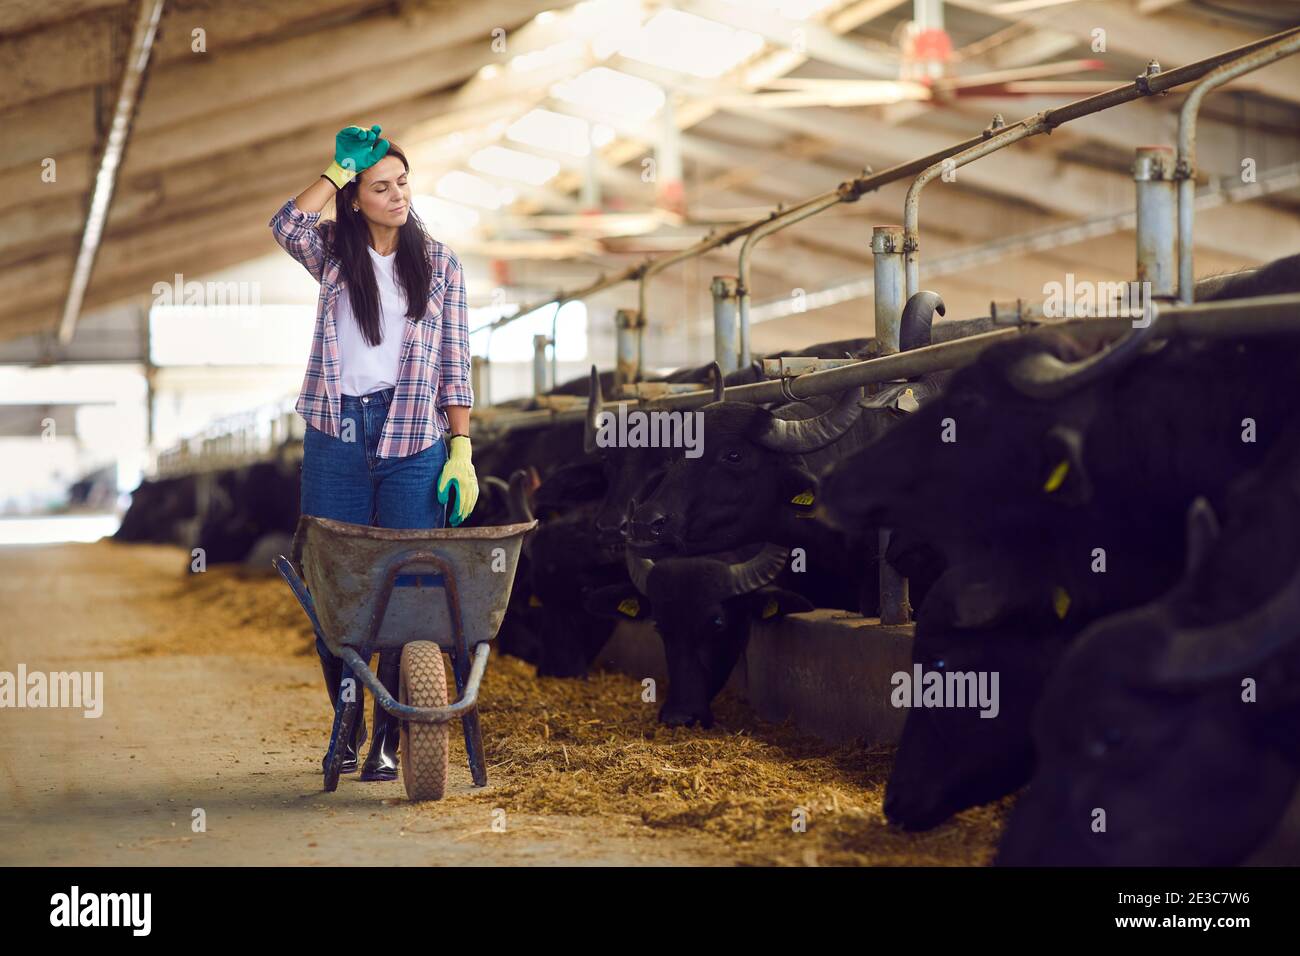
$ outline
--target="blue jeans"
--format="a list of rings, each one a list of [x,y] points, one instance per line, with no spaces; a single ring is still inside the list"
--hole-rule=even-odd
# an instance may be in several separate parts
[[[446,507],[437,501],[436,484],[449,453],[442,437],[425,450],[406,457],[380,458],[376,456],[379,439],[395,389],[388,388],[361,397],[342,395],[340,438],[333,438],[309,424],[305,435],[301,480],[301,513],[362,525],[403,529],[444,528]],[[352,441],[345,441],[350,429]]]

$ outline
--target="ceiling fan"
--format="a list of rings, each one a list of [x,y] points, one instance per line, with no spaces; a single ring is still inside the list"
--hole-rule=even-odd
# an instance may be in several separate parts
[[[1066,80],[1058,77],[1103,69],[1105,63],[1098,59],[1075,59],[959,76],[954,69],[960,57],[943,25],[942,0],[914,0],[914,19],[901,30],[898,80],[776,78],[764,84],[769,92],[718,95],[714,100],[721,106],[779,109],[818,106],[841,107],[890,105],[902,102],[944,102],[959,98],[1052,95],[1087,95],[1114,87],[1114,81]]]

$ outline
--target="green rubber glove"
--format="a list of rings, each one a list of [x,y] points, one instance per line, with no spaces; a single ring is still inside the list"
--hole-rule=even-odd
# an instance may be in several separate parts
[[[458,435],[450,439],[450,454],[442,470],[437,487],[438,502],[446,506],[450,489],[454,484],[456,491],[455,508],[449,516],[451,526],[459,526],[472,511],[478,498],[478,484],[471,458],[472,450],[468,436]]]
[[[342,188],[358,174],[384,157],[389,149],[389,141],[379,138],[381,126],[373,125],[369,130],[356,126],[349,126],[339,131],[336,136],[336,150],[334,160],[323,174],[338,188]]]

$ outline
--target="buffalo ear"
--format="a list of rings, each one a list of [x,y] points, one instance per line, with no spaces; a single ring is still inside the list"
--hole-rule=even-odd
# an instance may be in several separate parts
[[[859,405],[867,409],[889,408],[904,414],[909,414],[916,411],[921,407],[917,396],[918,386],[910,382],[888,384],[874,394],[860,401]]]
[[[582,462],[563,467],[546,478],[537,488],[534,497],[538,509],[548,508],[563,509],[598,500],[606,493],[608,483],[601,462]]]
[[[1046,465],[1042,476],[1041,489],[1046,496],[1068,506],[1081,506],[1092,500],[1093,487],[1084,464],[1084,440],[1081,432],[1070,426],[1059,424],[1049,429],[1044,439],[1044,456]]]
[[[1186,517],[1186,560],[1185,569],[1187,574],[1193,573],[1203,565],[1217,541],[1220,533],[1220,526],[1215,511],[1206,498],[1198,496],[1189,507]]]
[[[584,609],[593,616],[617,619],[645,619],[653,613],[650,599],[636,590],[630,582],[603,587],[591,592],[584,601]]]
[[[745,598],[750,615],[757,620],[766,620],[789,614],[814,610],[815,606],[802,595],[780,587],[766,586],[746,595]]]

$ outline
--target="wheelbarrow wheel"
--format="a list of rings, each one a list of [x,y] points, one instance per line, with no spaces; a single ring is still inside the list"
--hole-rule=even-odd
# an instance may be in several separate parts
[[[400,762],[404,784],[408,798],[413,801],[440,800],[445,793],[448,771],[449,724],[402,720],[400,735]],[[403,704],[424,708],[446,706],[448,702],[447,682],[442,653],[437,642],[415,641],[403,645],[400,664],[399,701]]]

